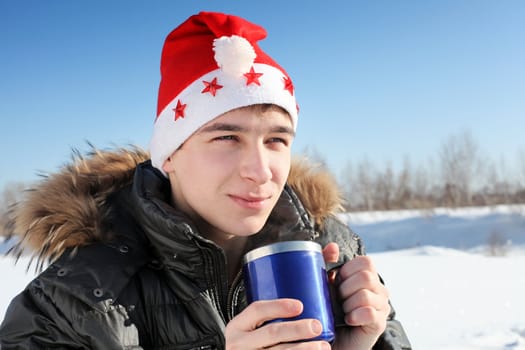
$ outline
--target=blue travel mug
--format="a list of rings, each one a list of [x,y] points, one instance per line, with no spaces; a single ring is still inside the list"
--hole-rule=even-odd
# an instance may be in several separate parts
[[[308,340],[324,340],[331,343],[335,337],[334,317],[332,312],[328,280],[326,267],[322,253],[322,248],[318,243],[310,241],[287,241],[275,243],[252,250],[245,255],[243,261],[243,273],[248,303],[260,300],[268,300],[282,298],[290,298],[299,299],[303,304],[303,313],[297,317],[286,319],[277,319],[270,322],[313,318],[319,320],[324,328],[320,336]]]

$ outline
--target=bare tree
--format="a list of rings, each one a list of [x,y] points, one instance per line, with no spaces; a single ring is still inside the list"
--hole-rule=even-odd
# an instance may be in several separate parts
[[[22,198],[24,190],[27,185],[21,182],[13,182],[6,184],[1,194],[0,205],[0,236],[3,236],[7,234],[5,229],[10,219],[11,214],[10,209],[12,205]]]
[[[478,147],[470,132],[466,131],[457,135],[453,135],[443,144],[440,152],[441,166],[441,170],[444,187],[444,204],[453,206],[466,205],[471,205],[473,184],[479,164]]]
[[[368,210],[374,210],[374,180],[373,180],[375,171],[371,163],[365,158],[358,165],[356,181],[356,193],[361,205],[363,209]]]
[[[414,190],[412,187],[412,180],[413,176],[412,172],[411,164],[408,156],[405,156],[402,170],[397,177],[396,191],[394,196],[395,206],[398,208],[413,208],[413,196]]]
[[[355,181],[354,168],[352,163],[348,160],[342,170],[340,177],[340,179],[344,193],[345,206],[347,210],[351,210],[357,208],[356,198],[354,194],[355,188]]]
[[[518,151],[518,164],[519,168],[518,172],[519,178],[519,187],[523,189],[525,188],[525,150],[523,149],[522,149]]]
[[[518,177],[517,182],[518,182],[514,200],[519,203],[525,203],[525,150],[521,148],[518,152]]]
[[[525,203],[525,150],[518,151],[517,172],[510,171],[503,157],[496,164],[490,159],[482,156],[476,142],[468,131],[452,134],[442,145],[437,162],[430,157],[426,164],[418,164],[413,168],[407,155],[405,157],[403,167],[396,173],[389,161],[384,168],[376,168],[366,157],[356,165],[348,161],[341,174],[341,182],[345,192],[346,206],[347,210],[409,209],[428,209],[440,206],[493,205],[498,204]],[[314,149],[308,152],[318,159],[319,154]]]
[[[378,172],[375,178],[374,192],[373,196],[375,200],[374,201],[375,206],[376,204],[376,209],[380,209],[387,210],[392,209],[395,191],[395,186],[394,173],[391,164],[388,162],[383,172]]]
[[[324,155],[314,146],[309,145],[304,148],[303,149],[301,153],[310,160],[320,166],[325,167],[323,168],[328,168],[326,160]]]
[[[411,187],[413,189],[412,208],[426,208],[437,205],[432,197],[431,189],[432,187],[432,181],[430,177],[429,172],[424,166],[420,165],[415,169]]]
[[[484,202],[475,204],[489,205],[500,204],[510,204],[514,200],[512,199],[515,186],[512,185],[509,178],[509,172],[505,161],[502,157],[497,165],[490,161],[485,161],[486,167],[485,184],[482,190],[476,196],[483,196]]]

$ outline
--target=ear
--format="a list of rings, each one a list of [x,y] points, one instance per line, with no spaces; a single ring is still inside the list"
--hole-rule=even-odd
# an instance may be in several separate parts
[[[162,166],[163,171],[167,174],[173,172],[174,168],[173,156],[169,156],[164,162]]]

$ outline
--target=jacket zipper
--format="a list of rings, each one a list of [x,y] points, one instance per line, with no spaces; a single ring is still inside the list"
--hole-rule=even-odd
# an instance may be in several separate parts
[[[240,289],[240,282],[242,274],[242,269],[240,269],[236,275],[232,283],[230,288],[229,288],[227,300],[227,311],[228,321],[230,321],[235,315],[234,316],[233,301],[234,297],[237,296]]]
[[[210,250],[209,252],[211,256],[210,257],[212,269],[210,269],[211,273],[210,279],[212,282],[212,293],[213,300],[215,307],[224,323],[226,326],[227,320],[226,316],[224,313],[224,306],[223,296],[227,294],[224,290],[224,286],[223,271],[225,271],[225,266],[224,260],[217,256],[214,252]]]
[[[226,325],[234,316],[234,299],[240,289],[240,283],[242,279],[242,269],[239,270],[229,288],[227,286],[228,284],[224,275],[225,267],[225,261],[210,250],[212,266],[214,266],[211,280],[215,286],[212,292],[213,301],[220,316]]]

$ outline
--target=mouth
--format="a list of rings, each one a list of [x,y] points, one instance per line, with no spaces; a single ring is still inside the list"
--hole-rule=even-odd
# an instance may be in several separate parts
[[[271,197],[269,196],[255,196],[257,197],[242,195],[229,195],[232,200],[239,205],[244,208],[253,209],[263,209],[266,205]]]

